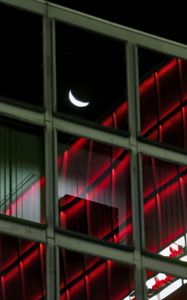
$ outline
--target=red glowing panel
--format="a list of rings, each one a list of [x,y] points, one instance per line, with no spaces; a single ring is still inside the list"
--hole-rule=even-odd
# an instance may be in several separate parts
[[[86,286],[85,280],[81,279],[83,280],[81,280],[76,283],[71,287],[69,289],[69,294],[70,298],[68,299],[75,300],[79,300],[86,299],[86,294],[88,295],[89,292],[88,289],[86,291],[85,284]]]
[[[26,296],[26,299],[30,300],[35,299],[41,298],[44,296],[45,292],[45,278],[42,278],[41,268],[42,262],[40,259],[39,251],[40,251],[38,248],[34,250],[33,249],[32,253],[27,256],[22,262],[23,267],[24,287],[25,292]],[[42,256],[42,261],[44,258],[42,254]],[[35,280],[32,279],[35,278]]]
[[[149,139],[153,141],[158,141],[159,139],[159,129],[157,128],[153,130],[152,129],[151,133],[148,134]]]
[[[159,243],[159,238],[156,213],[157,209],[156,202],[155,198],[151,198],[153,199],[149,199],[144,205],[144,222],[145,226],[144,227],[145,231],[146,249],[147,249],[152,252],[156,252],[158,251]]]
[[[158,72],[158,74],[161,78],[167,76],[172,72],[173,72],[174,69],[175,71],[176,65],[176,59],[174,58],[172,59],[162,67],[160,69]]]
[[[113,116],[114,123],[114,127],[118,129],[118,128],[123,130],[124,129],[125,131],[127,127],[128,129],[128,103],[126,100],[124,103],[120,104],[116,110],[114,111]]]
[[[61,277],[60,288],[61,300],[68,299],[102,299],[109,299],[107,298],[119,300],[126,296],[130,294],[134,288],[134,279],[133,268],[122,264],[111,261],[106,261],[102,259],[94,257],[87,256],[80,253],[64,250],[60,250],[60,279]]]
[[[180,195],[180,191],[179,187],[178,182],[176,182],[160,193],[160,207],[158,207],[160,210],[160,229],[161,247],[165,246],[182,235],[184,231],[182,206]]]
[[[99,292],[99,296],[104,300],[108,300],[108,291],[107,272],[107,264],[108,263],[104,262],[99,265],[98,265],[96,269],[88,275],[89,283],[89,287],[90,291],[91,299],[97,299]]]
[[[86,208],[86,204],[84,200],[84,199],[79,198],[75,198],[70,204],[65,207],[62,206],[62,210],[60,214],[60,222],[64,228],[82,233],[87,233],[87,227],[85,210]],[[63,203],[63,197],[61,200],[61,203]]]
[[[152,165],[154,180],[154,184],[156,189],[158,189],[162,188],[166,185],[170,184],[171,181],[172,183],[172,180],[176,179],[178,174],[178,169],[177,165],[160,160],[152,159]]]
[[[112,223],[112,217],[114,222],[116,225],[115,230],[116,234],[119,230],[117,220],[118,222],[118,209],[114,207],[109,206],[106,204],[99,203],[89,200],[79,198],[75,198],[69,203],[65,206],[63,206],[63,197],[60,201],[61,205],[60,206],[61,211],[60,214],[60,221],[61,225],[64,228],[78,232],[83,233],[89,234],[89,235],[104,239],[109,239],[113,237],[114,231],[113,233],[114,228]],[[102,218],[95,221],[95,216],[102,216]]]
[[[141,113],[141,124],[142,134],[144,134],[156,124],[157,124],[158,120],[158,111],[157,100],[158,98],[156,88],[155,76],[153,73],[153,75],[144,81],[140,86],[140,93]],[[147,112],[145,115],[145,111]]]
[[[24,299],[33,300],[44,299],[46,295],[45,262],[45,246],[42,244],[6,236],[1,234],[0,237],[0,261],[1,265],[0,276],[0,294],[2,300],[11,299],[16,299],[14,298],[22,299],[22,296]],[[13,251],[16,255],[12,256]]]
[[[121,299],[125,298],[125,296],[129,294],[129,291],[132,291],[134,288],[134,278],[133,269],[121,264],[117,263],[113,261],[107,261],[109,262],[107,266],[110,280],[111,285],[110,283],[111,298],[114,299]],[[123,289],[121,288],[123,285]]]
[[[64,271],[63,277],[61,277],[61,287],[63,287],[66,285],[70,286],[74,282],[76,282],[80,280],[82,275],[85,270],[84,262],[84,258],[83,255],[77,252],[67,251],[61,251],[60,260],[60,262],[61,266]]]
[[[160,109],[159,111],[160,119],[167,115],[177,107],[180,103],[180,88],[179,84],[178,67],[177,59],[174,59],[165,66],[159,71],[158,72],[158,80],[159,90],[160,96],[159,94],[160,100]]]
[[[115,120],[111,114],[110,116],[105,119],[102,123],[102,125],[110,128],[116,127],[115,126],[116,123]]]
[[[142,157],[143,176],[143,184],[144,194],[144,198],[149,196],[153,192],[155,187],[154,183],[153,170],[152,165],[153,159],[149,157],[143,156]]]
[[[14,268],[9,271],[3,276],[4,282],[4,289],[5,299],[12,299],[14,293],[14,297],[16,293],[16,297],[19,299],[23,298],[22,297],[22,287],[21,282],[19,265],[18,264],[14,266]]]
[[[89,163],[88,167],[87,184],[88,186],[92,184],[96,181],[96,179],[103,175],[111,165],[111,159],[112,159],[111,155],[112,147],[94,142],[92,145],[92,147],[90,149],[90,160],[87,162]]]
[[[147,76],[145,74],[143,82],[140,85],[140,102],[141,124],[141,135],[151,140],[187,149],[186,135],[187,137],[186,108],[187,94],[186,90],[187,64],[185,60],[173,58],[164,63],[158,68],[156,65],[152,69],[152,73]],[[154,60],[154,53],[152,53],[152,60]],[[146,63],[146,56],[145,58],[145,65]],[[151,51],[148,56],[151,54]]]
[[[155,159],[149,157],[143,156],[143,161],[144,203],[144,219],[145,227],[146,249],[155,252],[159,252],[169,245],[175,240],[183,236],[186,227],[185,222],[184,213],[186,210],[186,183],[184,184],[186,177],[186,166],[180,167],[178,165]],[[175,256],[169,256],[172,258]]]
[[[181,112],[178,112],[162,125],[162,134],[160,140],[161,141],[168,144],[172,144],[179,147],[183,147],[184,143],[183,130],[183,125]]]
[[[151,194],[157,190],[158,190],[168,184],[174,179],[176,179],[176,178],[178,174],[178,169],[177,165],[169,163],[149,157],[145,156],[142,157],[143,167],[143,179],[144,197],[151,197]]]
[[[182,100],[184,103],[187,99],[187,84],[186,86],[187,78],[187,61],[183,60],[184,59],[180,59],[178,60],[179,68],[180,84],[182,96]]]
[[[181,120],[183,128],[183,132],[184,140],[183,138],[184,142],[184,146],[183,144],[184,149],[187,149],[187,107],[185,106],[186,107],[182,107],[182,112],[181,119],[183,120]]]

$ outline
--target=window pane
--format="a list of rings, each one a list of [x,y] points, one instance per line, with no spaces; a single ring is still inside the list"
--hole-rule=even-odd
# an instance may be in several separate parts
[[[159,300],[163,299],[172,300],[182,300],[186,298],[187,296],[187,280],[183,278],[180,278],[163,273],[155,272],[149,270],[148,272],[147,270],[147,279],[146,283],[147,289],[147,299],[154,300]]]
[[[130,294],[134,293],[134,275],[133,268],[127,265],[121,264],[110,260],[106,260],[99,258],[82,254],[81,253],[60,249],[60,300],[64,300],[68,299],[75,300],[73,299],[79,300],[86,299],[93,300],[97,299],[108,300],[108,299],[115,300],[122,299],[127,300],[131,300]]]
[[[23,102],[27,104],[42,105],[43,103],[43,93],[42,48],[42,18],[24,11],[18,10],[14,8],[0,4],[0,82],[0,99],[8,100],[14,103],[13,98],[18,103]]]
[[[6,215],[12,216],[38,222],[44,222],[44,185],[45,181],[43,169],[43,141],[41,133],[36,129],[31,130],[30,128],[20,126],[20,124],[15,123],[13,127],[7,122],[5,121],[0,123],[0,202],[0,213]]]
[[[0,234],[0,299],[4,300],[9,299],[23,299],[32,300],[45,299],[46,292],[45,265],[45,246],[44,244],[26,240],[2,234]]]
[[[67,117],[68,116],[82,122],[94,122],[103,126],[128,131],[126,85],[125,58],[125,45],[118,41],[73,27],[64,24],[56,23],[56,52],[57,58],[56,62],[57,68],[57,109]]]
[[[139,62],[140,84],[140,98],[141,120],[141,135],[147,139],[176,147],[187,149],[187,125],[186,120],[187,112],[186,103],[187,89],[185,84],[187,76],[187,62],[183,59],[172,57],[142,49],[139,49]]]
[[[78,138],[64,134],[59,135],[58,152],[58,190],[60,218],[60,227],[101,239],[116,243],[128,245],[132,245],[132,217],[131,202],[130,179],[130,154],[126,150],[122,148],[103,144],[83,138]]]
[[[187,166],[181,166],[149,157],[143,155],[143,177],[144,199],[144,216],[145,228],[146,250],[171,258],[176,258],[187,262],[187,257],[185,254],[186,241],[187,217]]]

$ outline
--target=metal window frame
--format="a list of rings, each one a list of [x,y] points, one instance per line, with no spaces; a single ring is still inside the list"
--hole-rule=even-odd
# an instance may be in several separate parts
[[[59,259],[58,255],[60,247],[108,259],[113,259],[120,262],[130,264],[135,266],[136,299],[146,299],[145,280],[145,269],[150,268],[157,271],[167,271],[173,275],[180,277],[187,278],[187,269],[185,263],[178,263],[149,255],[141,252],[145,242],[144,236],[142,186],[142,173],[141,154],[148,155],[175,163],[187,165],[187,154],[168,148],[162,147],[137,139],[140,129],[140,119],[138,85],[138,67],[137,46],[142,47],[187,59],[187,46],[104,20],[43,0],[0,0],[0,4],[3,3],[39,15],[43,18],[43,58],[44,80],[44,112],[34,111],[29,108],[21,107],[3,102],[0,105],[0,115],[5,116],[39,126],[44,128],[45,146],[46,200],[46,214],[47,226],[12,218],[0,216],[0,232],[18,237],[38,241],[47,244],[46,264],[47,268],[47,299],[59,299]],[[114,245],[108,245],[88,239],[83,239],[77,235],[72,236],[62,231],[57,230],[58,221],[57,188],[57,131],[60,131],[96,140],[105,143],[126,148],[131,151],[131,182],[133,209],[133,217],[134,251],[127,251]],[[130,137],[117,135],[102,128],[97,129],[70,121],[64,120],[53,113],[56,107],[56,72],[55,43],[55,21],[63,22],[107,36],[120,40],[126,44],[128,98],[129,108],[129,119]]]

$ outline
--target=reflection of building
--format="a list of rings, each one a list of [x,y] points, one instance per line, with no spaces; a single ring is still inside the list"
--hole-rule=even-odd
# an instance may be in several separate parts
[[[127,300],[138,299],[184,299],[186,295],[186,247],[187,183],[186,130],[186,92],[187,48],[116,25],[57,6],[47,1],[30,0],[25,3],[1,0],[0,24],[2,43],[0,60],[2,67],[0,71],[1,84],[0,89],[1,111],[0,126],[0,272],[0,299],[59,299],[63,300],[86,299],[123,299]],[[79,99],[89,99],[90,106],[84,109],[73,107],[67,98],[70,87]],[[140,79],[138,81],[138,58]],[[8,16],[15,22],[10,24]],[[163,51],[159,54],[153,51]]]

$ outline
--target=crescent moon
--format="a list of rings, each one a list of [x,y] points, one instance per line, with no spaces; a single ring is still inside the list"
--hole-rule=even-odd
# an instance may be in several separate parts
[[[70,89],[68,96],[69,96],[69,98],[70,102],[74,105],[78,107],[85,107],[89,105],[89,102],[85,102],[81,100],[76,99],[73,95]]]

